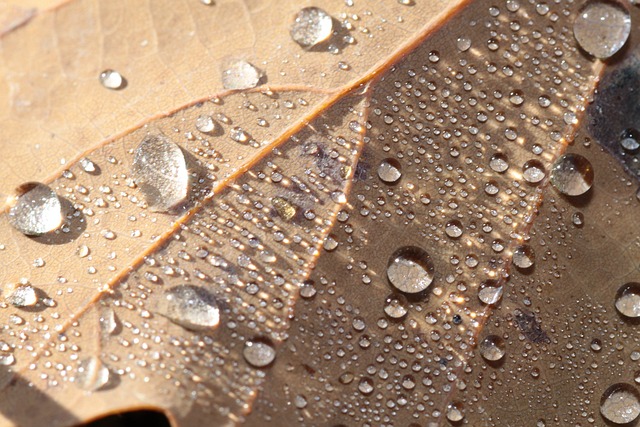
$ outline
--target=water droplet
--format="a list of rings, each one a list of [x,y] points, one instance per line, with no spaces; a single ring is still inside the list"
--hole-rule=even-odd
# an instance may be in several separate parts
[[[630,152],[636,152],[640,147],[640,132],[634,128],[630,128],[623,131],[620,137],[620,144],[623,149]]]
[[[385,300],[384,308],[384,312],[390,317],[395,319],[399,319],[405,316],[408,312],[409,304],[407,299],[404,295],[397,293],[393,293],[388,296]]]
[[[504,340],[500,337],[495,335],[489,335],[480,342],[479,347],[478,347],[481,355],[484,359],[488,361],[493,362],[497,361],[503,358],[506,352]]]
[[[296,207],[286,199],[281,197],[275,197],[270,200],[273,206],[280,217],[287,221],[291,220],[295,216],[296,212]]]
[[[177,324],[191,330],[209,330],[218,326],[220,319],[218,303],[214,295],[204,288],[190,285],[178,285],[165,290],[161,298],[159,298],[156,308],[156,312]]]
[[[26,235],[32,236],[36,236],[48,233],[57,230],[62,224],[64,217],[61,201],[53,190],[44,184],[31,182],[22,185],[18,190],[21,193],[12,207],[9,212],[9,222],[15,229]]]
[[[510,93],[509,97],[509,101],[514,105],[518,106],[524,103],[524,96],[521,90],[515,90]]]
[[[463,406],[460,402],[452,402],[447,405],[446,416],[449,421],[453,423],[457,423],[463,420],[464,417]]]
[[[402,175],[400,162],[393,158],[387,158],[382,161],[379,166],[377,170],[378,176],[383,182],[390,184],[396,183],[400,179]]]
[[[463,36],[461,36],[457,38],[456,45],[459,50],[463,52],[466,51],[470,48],[472,43],[470,38]]]
[[[501,285],[498,281],[489,279],[481,283],[478,292],[478,296],[481,301],[486,304],[491,305],[498,303],[502,297],[503,289]]]
[[[584,224],[584,214],[583,214],[580,212],[575,212],[572,216],[572,223],[577,227],[582,227]]]
[[[187,198],[189,179],[185,157],[179,146],[162,135],[148,135],[136,149],[132,169],[133,178],[144,194],[147,202],[152,210],[167,211],[183,202]]]
[[[410,246],[399,248],[394,252],[390,258],[387,268],[387,276],[391,284],[399,291],[412,294],[422,292],[430,286],[434,278],[434,268],[433,263],[427,252],[418,247]]]
[[[195,122],[196,129],[201,132],[206,134],[211,133],[216,129],[215,123],[211,116],[207,115],[200,115]]]
[[[109,307],[103,307],[100,313],[99,322],[100,328],[103,333],[107,335],[113,334],[118,328],[119,322],[117,317],[113,309]]]
[[[299,290],[299,293],[302,298],[308,299],[313,297],[316,295],[317,291],[314,285],[314,282],[310,280],[306,280],[302,285]]]
[[[125,85],[125,80],[119,72],[109,69],[107,69],[100,73],[99,78],[100,83],[106,88],[113,90],[117,90],[123,88]]]
[[[640,317],[640,283],[631,282],[625,284],[618,289],[615,299],[615,307],[621,314],[627,317],[634,318]]]
[[[13,287],[13,289],[4,289],[8,294],[7,301],[14,306],[23,308],[26,307],[31,307],[35,306],[38,302],[38,296],[36,290],[33,286],[29,285],[18,285]]]
[[[243,351],[243,355],[247,363],[257,368],[262,368],[268,366],[275,360],[276,354],[273,344],[265,339],[259,338],[246,342]]]
[[[534,265],[535,257],[534,253],[530,246],[526,245],[519,245],[514,249],[513,256],[513,264],[522,269],[528,269]]]
[[[485,192],[489,195],[495,195],[499,192],[499,188],[497,182],[493,180],[491,180],[486,183],[485,184],[484,188]]]
[[[373,382],[371,379],[367,378],[362,378],[358,385],[358,389],[361,393],[365,395],[369,395],[374,391],[374,387]]]
[[[584,194],[591,188],[594,178],[594,172],[591,163],[585,158],[578,154],[566,154],[557,159],[552,167],[551,174],[551,181],[554,187],[562,193],[571,196],[578,196]]]
[[[500,153],[496,153],[491,157],[489,165],[491,169],[498,173],[502,173],[506,171],[509,167],[508,160],[504,154]]]
[[[254,88],[259,84],[262,74],[259,70],[249,63],[243,60],[241,60],[232,64],[230,67],[223,71],[222,78],[223,88],[230,90],[238,90]]]
[[[75,384],[81,389],[89,391],[96,391],[108,384],[110,377],[110,371],[99,358],[93,356],[83,359],[80,363],[75,378]]]
[[[245,143],[246,142],[250,139],[250,135],[240,127],[234,127],[230,129],[230,131],[229,135],[231,139],[237,142]]]
[[[591,342],[590,347],[594,352],[598,352],[601,351],[602,347],[602,343],[600,339],[594,338]]]
[[[640,414],[640,394],[634,386],[624,383],[617,383],[606,389],[601,398],[600,405],[600,411],[604,418],[616,424],[625,424],[630,423],[637,419]]]
[[[463,233],[463,227],[460,221],[455,219],[453,220],[448,221],[445,227],[445,233],[451,238],[459,238]]]
[[[301,46],[305,48],[309,48],[319,44],[327,40],[331,36],[333,29],[333,20],[329,14],[322,9],[315,7],[307,7],[300,10],[296,16],[290,30],[290,34],[293,40]]]
[[[581,9],[575,20],[573,29],[575,37],[582,49],[597,58],[604,59],[611,57],[622,48],[629,36],[631,28],[631,19],[628,10],[619,2],[611,0],[589,0]]]
[[[544,166],[540,161],[536,160],[528,160],[523,166],[523,176],[526,181],[532,184],[536,184],[541,182],[546,176],[546,172]]]
[[[96,165],[89,159],[87,158],[81,158],[79,162],[82,169],[86,172],[90,174],[96,173],[97,171]]]

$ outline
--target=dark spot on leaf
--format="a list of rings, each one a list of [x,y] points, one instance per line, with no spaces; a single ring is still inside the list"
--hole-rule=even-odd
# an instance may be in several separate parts
[[[516,309],[514,312],[514,320],[516,325],[525,337],[528,340],[535,343],[550,343],[550,340],[546,333],[542,329],[540,322],[536,318],[535,314],[526,310]]]

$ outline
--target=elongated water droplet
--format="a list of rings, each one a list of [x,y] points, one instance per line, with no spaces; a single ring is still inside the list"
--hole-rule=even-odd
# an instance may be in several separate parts
[[[434,278],[434,267],[431,259],[427,252],[420,248],[412,246],[407,246],[399,249],[394,252],[390,258],[387,268],[387,276],[391,284],[400,291],[411,294],[422,292],[430,286]]]
[[[200,287],[189,285],[179,285],[167,289],[159,300],[156,307],[156,312],[175,323],[188,329],[197,331],[210,330],[218,326],[220,319],[218,303],[214,295],[205,289]]]
[[[637,419],[640,414],[640,394],[634,386],[624,383],[617,383],[606,389],[601,398],[600,405],[600,411],[603,417],[609,421],[618,424],[627,424],[632,422]]]
[[[291,220],[296,214],[296,207],[286,199],[282,197],[274,197],[271,201],[273,206],[280,217],[287,221]]]
[[[597,58],[602,59],[609,58],[619,51],[626,42],[629,36],[631,28],[631,19],[628,10],[619,2],[612,0],[590,0],[583,6],[575,20],[573,29],[575,37],[582,49]]]
[[[16,307],[21,307],[21,308],[34,306],[38,303],[38,298],[36,290],[33,286],[29,285],[18,285],[10,289],[4,289],[8,294],[7,298],[6,298],[9,303]]]
[[[180,147],[163,135],[148,135],[136,149],[132,169],[133,178],[144,194],[150,209],[158,211],[167,211],[185,201],[188,192],[189,178],[185,157]]]
[[[558,159],[554,164],[551,171],[551,181],[554,187],[562,193],[571,196],[578,196],[584,194],[591,188],[594,178],[594,172],[591,163],[585,158],[578,154],[565,154]]]
[[[230,90],[237,90],[253,88],[259,84],[262,74],[259,70],[249,63],[243,60],[242,60],[232,64],[232,65],[223,72],[222,78],[223,88]]]
[[[388,158],[383,160],[378,167],[377,172],[380,179],[384,182],[390,184],[397,183],[395,182],[399,181],[402,175],[400,162],[397,160],[392,158]]]
[[[634,318],[640,317],[640,283],[630,282],[620,287],[617,292],[615,299],[615,307],[621,314],[627,317]]]
[[[301,46],[306,48],[310,48],[327,40],[331,36],[333,29],[333,20],[329,14],[322,9],[315,7],[306,7],[299,11],[295,18],[290,30],[290,34],[293,40]]]
[[[100,73],[99,78],[100,83],[106,88],[113,90],[117,90],[124,87],[125,81],[121,74],[119,72],[109,69],[107,69]]]
[[[98,357],[93,356],[83,359],[80,363],[75,378],[75,384],[80,388],[87,391],[97,391],[103,387],[109,382],[110,376],[110,371]]]
[[[275,348],[271,342],[263,338],[259,338],[246,342],[243,351],[243,355],[246,361],[251,365],[258,368],[262,368],[268,366],[275,360],[276,354]]]
[[[480,342],[479,347],[478,347],[481,355],[484,359],[488,361],[493,362],[497,361],[503,358],[506,352],[504,340],[500,337],[495,335],[489,335]]]
[[[61,226],[64,219],[64,215],[61,201],[53,190],[44,184],[32,182],[23,184],[18,190],[21,194],[18,197],[15,203],[9,212],[9,222],[15,229],[26,235],[32,236],[36,236],[48,233],[56,230]]]
[[[487,280],[482,282],[479,288],[478,292],[478,296],[481,301],[486,304],[491,305],[495,304],[500,301],[503,291],[502,287],[498,281],[492,280]]]

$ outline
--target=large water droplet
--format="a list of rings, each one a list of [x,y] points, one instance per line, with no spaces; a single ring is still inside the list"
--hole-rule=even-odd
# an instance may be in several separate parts
[[[394,252],[390,258],[387,268],[387,276],[392,285],[399,291],[412,294],[422,292],[430,286],[434,277],[434,268],[433,263],[427,252],[418,247],[410,246],[399,248]]]
[[[499,302],[502,296],[503,290],[501,285],[498,281],[489,279],[481,283],[478,292],[478,297],[483,303],[491,305]]]
[[[102,388],[109,382],[110,376],[110,371],[99,358],[94,356],[83,359],[80,363],[75,378],[75,384],[81,389],[89,391],[96,391]]]
[[[149,207],[158,211],[166,211],[185,201],[188,192],[189,178],[185,157],[180,147],[163,135],[148,135],[136,149],[132,169],[133,178],[144,194]]]
[[[100,73],[99,78],[100,83],[106,88],[113,90],[117,90],[123,88],[125,85],[125,80],[119,72],[109,69],[108,69]]]
[[[542,181],[546,177],[546,172],[544,166],[540,161],[536,160],[528,160],[523,166],[523,176],[526,181],[532,184],[536,184]]]
[[[513,264],[522,269],[527,269],[533,266],[535,259],[534,251],[527,245],[519,245],[514,249],[513,256]]]
[[[591,188],[594,178],[594,172],[591,163],[585,158],[578,154],[565,154],[558,159],[554,164],[551,171],[551,183],[562,193],[571,196],[578,196],[584,194]]]
[[[506,171],[509,167],[508,159],[504,154],[500,153],[496,153],[491,157],[489,165],[491,169],[498,173],[502,173]]]
[[[634,386],[624,383],[618,383],[611,386],[602,394],[600,405],[600,411],[603,417],[609,421],[618,424],[625,424],[630,423],[637,419],[640,414],[640,394]]]
[[[265,339],[260,338],[246,342],[243,351],[243,355],[246,361],[251,365],[258,368],[262,368],[268,366],[275,360],[276,352],[273,344]]]
[[[400,179],[402,175],[400,162],[397,160],[392,158],[388,158],[383,160],[378,167],[377,173],[379,178],[384,182],[390,184],[396,183]]]
[[[464,417],[463,406],[460,402],[452,402],[447,405],[446,415],[447,419],[453,423],[457,423],[463,420]]]
[[[303,47],[308,48],[312,47],[327,40],[331,36],[333,29],[333,21],[330,15],[322,9],[315,7],[306,7],[299,11],[295,18],[290,30],[290,34],[294,41]]]
[[[157,313],[167,318],[173,322],[188,329],[197,331],[204,330],[209,330],[218,326],[220,318],[218,303],[214,295],[205,289],[200,287],[189,285],[179,285],[167,289],[159,300],[156,309]]]
[[[493,362],[497,361],[503,358],[506,352],[504,340],[500,337],[495,335],[489,335],[480,342],[479,347],[478,347],[481,355],[484,359],[488,361]]]
[[[231,90],[237,90],[253,88],[257,86],[263,74],[259,70],[249,63],[243,60],[241,60],[233,64],[223,72],[222,78],[223,88]]]
[[[630,282],[620,287],[616,293],[615,302],[615,306],[618,311],[626,317],[635,318],[640,317],[640,283]]]
[[[34,182],[23,184],[19,189],[20,194],[15,203],[9,212],[9,221],[12,226],[23,234],[31,236],[36,236],[51,232],[58,229],[62,224],[64,217],[61,201],[53,190],[46,185]]]
[[[7,295],[6,300],[14,306],[23,308],[28,307],[32,307],[36,305],[38,301],[38,297],[36,289],[30,285],[18,285],[10,289],[11,287],[4,288]]]
[[[612,0],[590,0],[582,7],[574,23],[574,35],[581,48],[596,58],[603,59],[609,58],[619,51],[626,42],[629,36],[631,28],[631,20],[628,10],[619,2]]]

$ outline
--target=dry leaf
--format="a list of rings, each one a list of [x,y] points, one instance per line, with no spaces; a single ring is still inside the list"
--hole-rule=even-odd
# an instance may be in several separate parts
[[[66,426],[125,411],[149,408],[164,412],[174,425],[473,425],[600,425],[620,407],[633,415],[640,404],[635,383],[640,355],[635,311],[640,280],[636,152],[617,145],[636,123],[637,33],[606,67],[578,47],[572,28],[583,2],[401,0],[296,2],[245,0],[124,2],[126,1],[4,2],[0,7],[0,86],[6,95],[0,111],[2,129],[0,191],[7,196],[1,223],[2,307],[0,425]],[[555,163],[566,151],[586,157],[596,175],[593,187],[584,193],[590,165],[573,181],[562,181],[568,170]],[[319,25],[292,30],[296,14],[309,5]],[[604,69],[598,93],[593,90]]]

